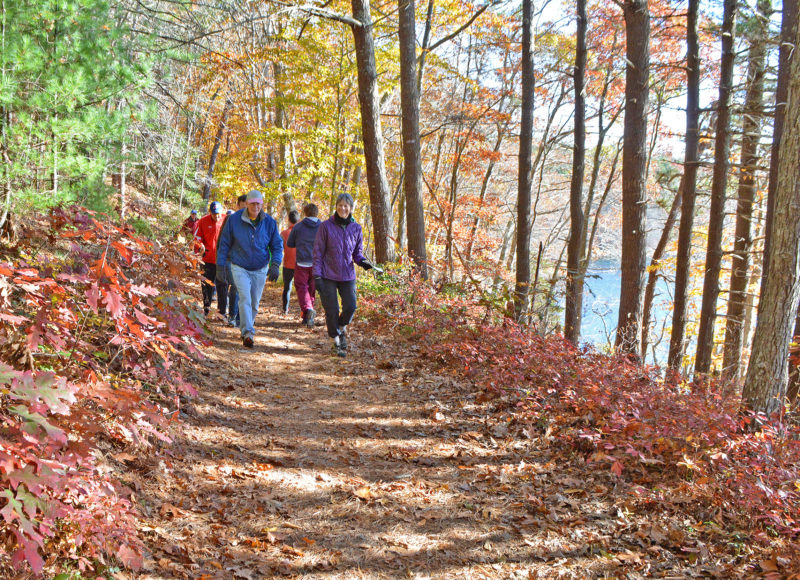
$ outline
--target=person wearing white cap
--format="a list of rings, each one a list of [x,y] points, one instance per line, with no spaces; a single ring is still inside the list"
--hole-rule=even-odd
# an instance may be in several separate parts
[[[279,234],[277,225],[274,219],[263,211],[263,196],[258,190],[251,190],[247,195],[246,206],[233,214],[226,220],[217,245],[217,279],[228,283],[226,265],[230,262],[230,272],[239,295],[239,306],[240,328],[243,344],[247,348],[253,348],[255,334],[254,323],[266,280],[273,281],[278,279],[283,253],[283,242]]]

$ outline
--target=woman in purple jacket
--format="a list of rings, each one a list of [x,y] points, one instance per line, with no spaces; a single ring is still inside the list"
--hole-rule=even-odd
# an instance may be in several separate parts
[[[319,293],[325,312],[326,324],[329,336],[333,339],[334,349],[337,355],[342,357],[346,356],[347,344],[346,328],[352,319],[356,308],[356,280],[354,263],[367,270],[374,267],[362,254],[362,227],[352,218],[353,198],[347,194],[340,194],[337,199],[335,213],[320,225],[314,244],[313,259],[313,273],[316,289]],[[339,296],[342,302],[341,313],[339,307]]]

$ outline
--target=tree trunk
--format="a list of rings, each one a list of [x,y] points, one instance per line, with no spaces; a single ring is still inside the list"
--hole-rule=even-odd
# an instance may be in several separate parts
[[[423,279],[427,279],[427,258],[423,201],[421,187],[421,161],[419,127],[419,98],[416,81],[416,47],[415,24],[415,0],[399,0],[399,26],[402,121],[403,156],[404,160],[404,202],[405,206],[408,244],[408,252],[415,264],[415,269]]]
[[[651,258],[645,290],[643,303],[642,326],[642,344],[641,348],[642,358],[646,358],[650,337],[650,320],[656,284],[662,266],[661,261],[681,206],[682,192],[679,185],[679,190],[675,195],[672,205],[666,219],[658,242]]]
[[[580,336],[582,312],[584,279],[581,273],[581,265],[584,257],[581,250],[585,247],[585,218],[583,210],[583,185],[585,162],[585,106],[584,83],[587,53],[586,44],[587,17],[586,12],[586,0],[577,0],[577,24],[576,59],[573,74],[575,106],[574,119],[574,137],[572,171],[570,193],[570,235],[568,243],[564,335],[570,341],[577,345]]]
[[[123,136],[121,146],[121,158],[120,179],[120,199],[119,214],[122,221],[126,220],[127,206],[128,205],[126,188],[127,182],[127,167],[126,163],[127,149],[127,144],[124,134]]]
[[[203,190],[203,198],[204,202],[208,202],[210,198],[210,193],[213,180],[213,173],[226,125],[227,117],[232,106],[233,102],[231,98],[227,98],[224,105],[218,129],[215,138],[214,143],[210,157],[206,181]]]
[[[752,24],[748,29],[753,31],[749,50],[749,61],[747,77],[748,85],[743,114],[741,156],[734,247],[732,259],[730,285],[727,309],[723,359],[723,376],[730,381],[739,378],[743,339],[743,326],[747,297],[747,288],[749,277],[749,258],[752,245],[751,227],[754,201],[757,189],[756,170],[760,160],[758,149],[763,113],[763,96],[766,52],[766,28],[771,10],[771,0],[759,0]]]
[[[711,370],[717,304],[719,293],[719,279],[722,257],[722,239],[724,223],[724,209],[726,194],[728,172],[730,167],[730,100],[732,87],[734,56],[734,39],[736,11],[736,0],[724,0],[724,7],[722,33],[722,50],[719,95],[717,111],[713,177],[712,182],[705,270],[695,364],[695,373],[707,373]]]
[[[700,74],[699,47],[697,27],[699,0],[689,0],[687,19],[687,97],[684,169],[680,187],[683,193],[676,259],[676,272],[672,322],[668,359],[668,366],[676,371],[681,367],[683,358],[685,331],[687,319],[688,287],[690,275],[693,226],[696,197],[697,171],[698,167]]]
[[[640,328],[646,257],[646,210],[647,114],[649,94],[649,47],[650,25],[647,0],[626,0],[624,6],[627,39],[626,46],[626,98],[623,143],[622,192],[623,202],[622,217],[621,285],[619,314],[615,344],[620,351],[637,357],[640,343]]]
[[[384,157],[377,85],[377,78],[372,31],[372,25],[368,0],[351,0],[353,16],[360,24],[351,26],[355,41],[358,75],[359,99],[362,122],[362,133],[371,211],[374,233],[375,256],[378,263],[383,263],[394,261],[394,249],[392,244],[393,230],[389,190],[385,172]]]
[[[517,227],[516,252],[515,314],[518,321],[522,320],[526,312],[529,289],[531,280],[530,255],[531,220],[530,221],[532,183],[531,168],[532,141],[533,133],[534,86],[533,47],[532,28],[533,0],[523,0],[522,18],[523,22],[522,57],[522,79],[521,88],[522,94],[518,176]]]
[[[769,415],[783,408],[788,375],[788,351],[794,319],[800,299],[800,181],[796,178],[800,170],[800,59],[794,58],[790,68],[788,98],[785,112],[775,193],[773,236],[769,251],[770,266],[761,300],[751,355],[742,395],[745,408]],[[800,46],[800,30],[796,30],[793,38],[795,46]]]
[[[777,84],[775,91],[775,105],[772,146],[767,197],[767,208],[764,244],[764,255],[762,265],[761,293],[764,293],[764,286],[770,266],[769,259],[769,249],[771,242],[773,228],[774,200],[778,177],[778,163],[784,123],[785,108],[787,103],[790,78],[789,73],[796,48],[794,44],[794,32],[798,22],[798,9],[800,2],[796,0],[783,0],[780,40],[779,61]]]

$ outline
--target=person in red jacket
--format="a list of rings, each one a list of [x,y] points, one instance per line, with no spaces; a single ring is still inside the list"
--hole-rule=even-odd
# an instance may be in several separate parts
[[[284,250],[282,271],[283,277],[282,312],[285,315],[289,313],[289,303],[296,264],[296,249],[287,247],[287,240],[294,226],[299,220],[300,215],[297,210],[293,210],[288,213],[289,227],[279,233],[283,240]]]
[[[181,227],[181,232],[189,236],[189,239],[193,239],[196,234],[196,229],[199,219],[197,214],[197,210],[192,209],[190,215],[183,223]]]
[[[215,201],[210,204],[209,213],[198,221],[196,232],[196,239],[203,247],[203,271],[202,292],[204,313],[207,317],[216,292],[219,313],[225,321],[227,305],[227,284],[216,284],[216,259],[217,243],[224,221],[224,213],[222,204]]]

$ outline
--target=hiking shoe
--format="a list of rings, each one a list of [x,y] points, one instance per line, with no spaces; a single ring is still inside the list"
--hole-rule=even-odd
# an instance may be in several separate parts
[[[314,327],[314,324],[316,313],[314,309],[309,309],[306,313],[305,319],[304,321],[307,327],[312,328]]]
[[[333,346],[332,350],[334,355],[341,357],[346,357],[346,346],[342,346],[341,336],[337,336],[333,341]]]
[[[228,324],[233,327],[238,327],[239,325],[239,321],[234,318],[229,318],[228,320]]]
[[[244,347],[249,348],[253,348],[254,342],[253,338],[252,336],[248,334],[243,337],[243,343]]]
[[[339,340],[338,345],[341,349],[346,350],[348,347],[347,336],[345,327],[339,327],[338,332],[339,330],[339,337],[338,335]]]

